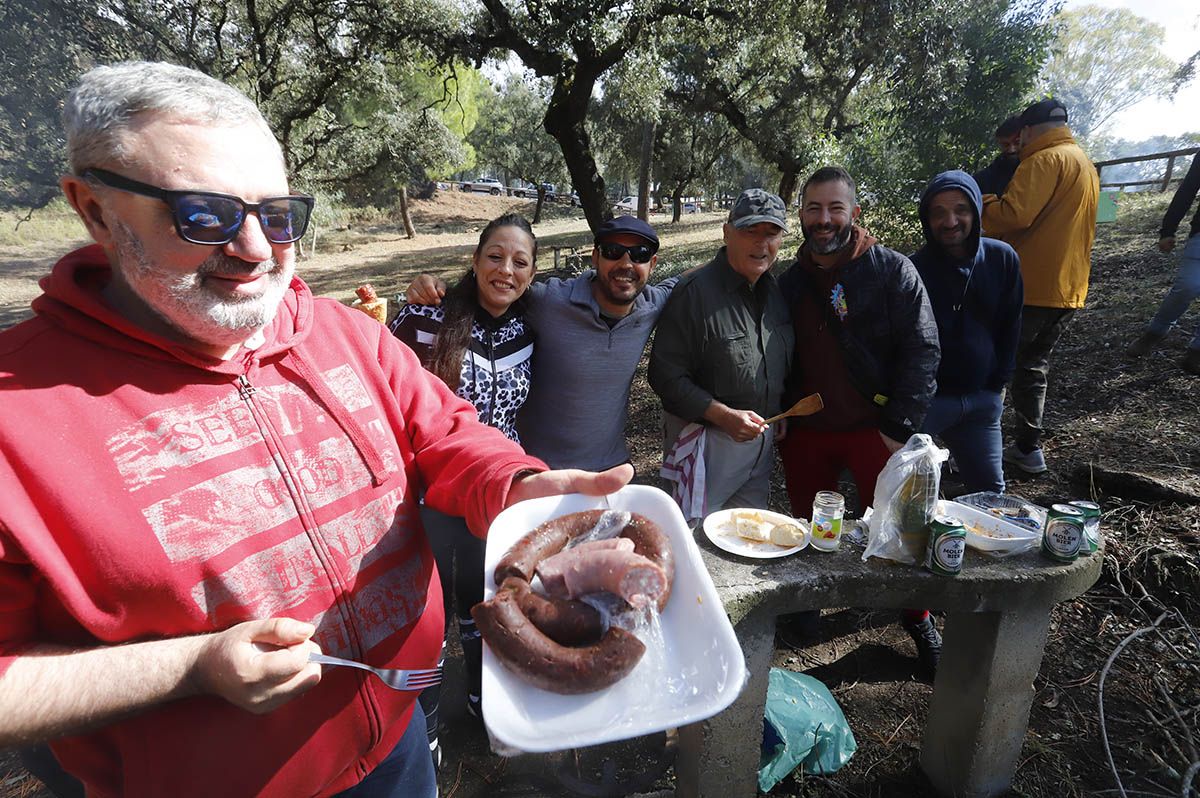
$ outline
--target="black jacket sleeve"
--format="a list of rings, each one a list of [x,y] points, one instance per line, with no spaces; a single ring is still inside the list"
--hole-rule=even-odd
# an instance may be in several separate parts
[[[909,259],[896,253],[897,262],[889,269],[891,277],[886,296],[894,339],[891,360],[886,364],[888,386],[890,390],[888,403],[883,406],[879,430],[889,438],[903,442],[920,429],[929,405],[936,391],[936,375],[940,359],[940,347],[936,322],[926,291],[915,267]]]
[[[1163,219],[1160,231],[1160,238],[1169,238],[1174,237],[1184,216],[1200,190],[1200,152],[1193,156],[1191,165],[1182,182],[1175,193]]]

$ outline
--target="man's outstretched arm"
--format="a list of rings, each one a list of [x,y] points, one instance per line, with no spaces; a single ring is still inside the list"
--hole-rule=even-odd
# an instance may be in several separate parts
[[[407,302],[422,305],[439,305],[447,290],[447,284],[444,280],[427,273],[421,273],[410,283],[405,292]]]
[[[309,654],[320,650],[310,639],[315,629],[309,624],[285,617],[241,623],[222,632],[81,650],[41,644],[22,650],[0,677],[0,747],[30,744],[101,727],[175,699],[204,694],[220,697],[256,715],[270,712],[320,682],[322,666],[308,662]]]

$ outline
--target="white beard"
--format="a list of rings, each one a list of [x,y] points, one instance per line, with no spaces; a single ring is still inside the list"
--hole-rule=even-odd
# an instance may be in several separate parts
[[[294,265],[290,258],[283,265],[274,258],[255,264],[228,256],[219,247],[193,272],[181,274],[160,268],[149,259],[142,243],[128,226],[119,221],[114,224],[114,236],[121,278],[141,301],[168,324],[193,340],[215,346],[237,346],[273,320],[294,273]],[[266,275],[266,287],[260,295],[234,299],[213,293],[205,287],[205,277],[212,274]]]

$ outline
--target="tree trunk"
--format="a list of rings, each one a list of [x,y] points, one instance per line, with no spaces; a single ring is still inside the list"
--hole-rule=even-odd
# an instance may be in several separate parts
[[[798,179],[798,170],[794,168],[787,168],[782,171],[778,192],[786,207],[790,206],[797,187]]]
[[[644,221],[648,221],[650,208],[650,187],[651,165],[656,126],[656,121],[649,121],[644,125],[639,174],[638,197],[638,207],[637,214],[638,218]]]
[[[407,239],[413,239],[416,234],[415,229],[412,223],[409,211],[407,185],[401,185],[399,189],[399,199],[401,216]]]
[[[598,75],[574,66],[574,80],[564,79],[561,75],[557,81],[543,121],[544,128],[559,144],[566,165],[590,228],[593,232],[605,221],[612,218],[612,211],[607,201],[604,181],[598,170],[590,146],[590,138],[584,124],[591,92]]]
[[[681,217],[681,201],[682,194],[686,187],[686,184],[677,184],[673,193],[672,202],[673,209],[672,218],[672,222],[678,222]]]
[[[546,189],[539,183],[537,190],[537,198],[534,216],[531,223],[535,225],[540,222],[540,217],[545,199]]]

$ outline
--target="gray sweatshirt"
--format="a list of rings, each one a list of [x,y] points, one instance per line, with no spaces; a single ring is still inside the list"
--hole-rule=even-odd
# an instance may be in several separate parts
[[[624,434],[628,412],[631,383],[646,344],[678,278],[671,278],[644,288],[628,314],[609,329],[590,290],[595,271],[591,270],[568,280],[555,279],[530,285],[526,321],[536,335],[530,393],[518,414],[517,426],[524,449],[554,468],[604,469],[630,460]]]

